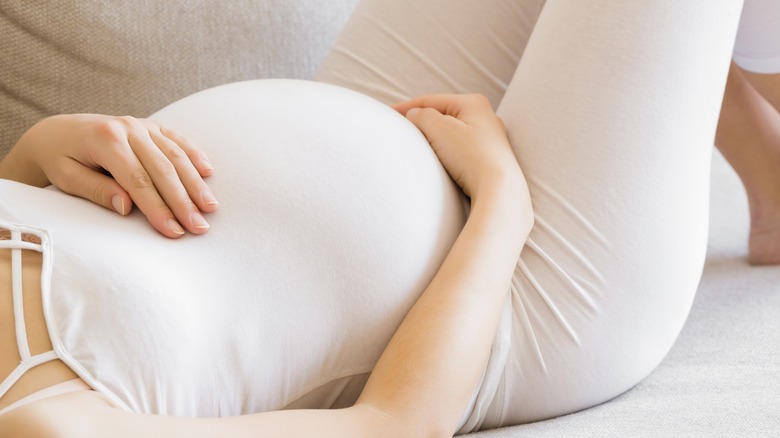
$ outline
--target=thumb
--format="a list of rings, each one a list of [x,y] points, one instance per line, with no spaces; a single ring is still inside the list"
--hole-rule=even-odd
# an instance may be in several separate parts
[[[80,197],[125,216],[132,210],[132,201],[130,196],[119,184],[116,180],[111,177],[85,166],[77,161],[68,159],[60,168],[60,172],[50,178],[51,182],[66,193]]]
[[[433,144],[442,133],[442,129],[443,125],[447,124],[448,120],[455,120],[450,117],[445,116],[435,109],[431,108],[411,108],[406,113],[407,119],[420,129],[427,138],[429,142]]]

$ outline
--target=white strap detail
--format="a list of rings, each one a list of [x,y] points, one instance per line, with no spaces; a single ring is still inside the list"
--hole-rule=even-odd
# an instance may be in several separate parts
[[[50,361],[58,359],[58,357],[54,351],[50,351],[30,357],[26,360],[23,360],[0,385],[0,397],[4,396],[7,391],[29,370],[37,366]]]
[[[88,390],[92,389],[80,378],[75,378],[37,391],[14,402],[2,409],[0,409],[0,415],[2,415],[25,405],[48,398],[74,392]]]
[[[21,360],[19,365],[0,383],[0,397],[4,396],[7,391],[29,370],[44,363],[57,359],[58,357],[54,350],[32,356],[29,349],[24,316],[22,262],[22,251],[26,249],[43,253],[41,245],[22,241],[22,232],[17,229],[11,229],[11,240],[0,240],[0,248],[11,249],[11,276],[13,311],[17,344]]]
[[[28,344],[24,316],[22,274],[22,250],[16,247],[11,250],[12,278],[12,292],[14,312],[16,338],[19,353],[22,363],[23,363],[31,357]],[[21,233],[17,231],[11,231],[12,238],[11,241],[17,243],[21,243]]]
[[[0,249],[23,249],[32,250],[38,252],[42,252],[42,249],[41,245],[29,242],[10,240],[0,240]]]

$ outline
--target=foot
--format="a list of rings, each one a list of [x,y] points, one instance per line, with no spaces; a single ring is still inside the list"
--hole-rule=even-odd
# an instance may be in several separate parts
[[[765,211],[761,214],[751,214],[751,226],[749,238],[749,249],[748,260],[751,265],[776,265],[780,264],[780,207],[772,211]]]

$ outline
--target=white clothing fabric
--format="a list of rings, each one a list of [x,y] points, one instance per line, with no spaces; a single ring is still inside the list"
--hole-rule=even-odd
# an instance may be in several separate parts
[[[442,258],[464,219],[459,197],[419,134],[389,109],[340,90],[278,81],[256,96],[251,88],[225,87],[195,95],[157,114],[158,119],[203,146],[218,170],[209,182],[222,204],[208,235],[171,242],[157,235],[137,214],[128,219],[60,193],[0,181],[0,220],[43,228],[52,235],[54,262],[48,318],[56,353],[93,387],[134,412],[211,416],[289,407],[339,407],[353,401],[393,331]],[[554,0],[538,1],[363,0],[316,77],[390,102],[428,92],[483,92],[496,104],[531,189],[537,223],[518,264],[489,366],[461,423],[461,432],[542,419],[592,406],[623,392],[647,375],[667,353],[686,318],[701,271],[706,239],[708,166],[714,131],[741,6],[741,0],[692,0],[682,3]]]
[[[733,59],[741,68],[755,73],[772,74],[780,73],[780,0],[745,0],[735,44]]]
[[[327,408],[353,404],[369,373],[403,317],[434,274],[465,221],[459,193],[419,131],[401,115],[376,101],[348,90],[313,82],[270,80],[228,85],[193,95],[159,112],[153,117],[202,146],[217,170],[208,182],[221,204],[219,211],[208,216],[212,227],[207,235],[170,240],[153,231],[140,212],[124,218],[111,211],[60,192],[0,180],[0,221],[31,225],[42,230],[44,248],[50,248],[49,284],[43,287],[44,311],[56,355],[89,384],[119,406],[134,412],[205,417],[234,415],[293,407]]]
[[[482,2],[363,0],[314,78],[358,90],[389,103],[430,92],[481,92],[493,102],[506,125],[515,152],[529,183],[537,222],[519,261],[511,292],[512,329],[510,351],[501,381],[487,406],[477,406],[459,430],[463,432],[550,418],[599,404],[630,388],[654,369],[672,345],[686,317],[701,273],[706,243],[710,153],[742,2],[737,0],[671,2],[629,2],[561,0],[539,1],[493,0]]]
[[[43,389],[35,392],[19,400],[0,410],[0,415],[4,414],[28,404],[48,398],[69,393],[91,389],[82,379],[76,378]]]
[[[1,228],[10,233],[10,238],[0,240],[0,249],[11,249],[11,276],[10,280],[11,288],[11,300],[13,307],[14,330],[20,362],[0,384],[0,397],[6,394],[15,383],[28,371],[37,366],[58,358],[54,351],[47,351],[33,355],[27,338],[24,305],[22,267],[23,250],[29,250],[38,252],[42,254],[42,273],[41,283],[45,284],[48,280],[46,273],[51,269],[50,243],[45,232],[27,227],[15,225],[8,225]],[[28,233],[39,236],[41,243],[28,242],[23,240],[23,233]]]

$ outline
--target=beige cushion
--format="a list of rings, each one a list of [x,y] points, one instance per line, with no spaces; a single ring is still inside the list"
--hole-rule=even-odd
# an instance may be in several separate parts
[[[222,83],[249,79],[274,77],[309,78],[340,29],[357,0],[235,0],[220,2],[205,0],[153,1],[65,0],[34,2],[23,0],[3,0],[0,4],[0,151],[1,159],[23,132],[36,121],[46,116],[59,113],[92,112],[120,115],[146,116],[165,105],[193,92]]]

